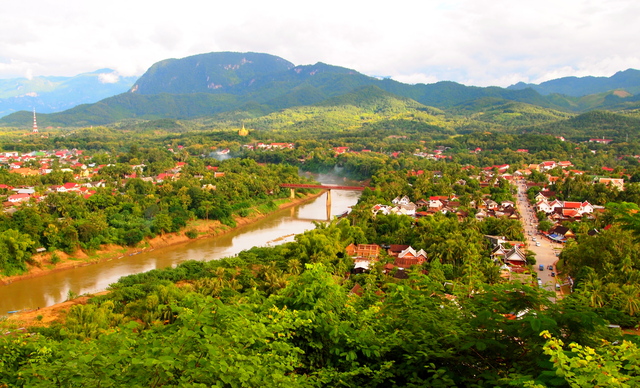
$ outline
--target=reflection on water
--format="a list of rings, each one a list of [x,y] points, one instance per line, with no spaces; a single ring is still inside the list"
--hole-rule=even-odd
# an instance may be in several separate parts
[[[314,228],[313,222],[327,220],[326,193],[311,202],[277,212],[266,218],[257,222],[216,238],[197,240],[187,244],[150,251],[97,264],[72,269],[14,283],[0,288],[0,315],[13,310],[48,306],[65,301],[70,290],[77,294],[93,293],[103,290],[123,276],[176,265],[187,260],[212,260],[235,255],[241,251],[256,246],[271,246],[295,240],[294,235]],[[331,216],[340,215],[357,202],[361,192],[333,190],[332,195],[332,205],[330,211]],[[323,183],[345,183],[341,180],[337,181],[329,175],[316,178]]]

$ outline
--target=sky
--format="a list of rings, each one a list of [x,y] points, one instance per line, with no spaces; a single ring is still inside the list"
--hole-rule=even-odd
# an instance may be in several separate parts
[[[638,39],[640,35],[640,2],[633,0],[588,1],[584,0],[456,0],[450,1],[412,0],[380,1],[328,0],[312,2],[286,0],[258,1],[182,0],[178,1],[118,0],[103,1],[61,0],[4,1],[0,8],[0,79],[39,76],[71,76],[110,67],[123,76],[141,75],[154,63],[161,60],[217,51],[260,52],[279,56],[299,66],[321,62],[353,69],[370,76],[390,77],[405,83],[430,83],[447,80],[475,86],[507,86],[521,81],[536,83],[566,76],[612,76],[615,72],[631,68],[640,69],[640,53]]]

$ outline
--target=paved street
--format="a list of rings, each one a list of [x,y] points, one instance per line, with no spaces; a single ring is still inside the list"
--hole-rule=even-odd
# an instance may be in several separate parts
[[[562,249],[562,245],[551,241],[537,231],[537,218],[533,209],[526,196],[526,185],[523,180],[517,183],[518,190],[517,199],[517,206],[522,218],[522,222],[524,226],[525,239],[528,244],[528,249],[536,254],[536,264],[534,268],[542,282],[544,288],[550,291],[556,291],[556,283],[557,278],[550,275],[557,272],[555,268],[555,262],[559,259],[556,255]],[[543,265],[543,270],[538,269],[540,265]]]

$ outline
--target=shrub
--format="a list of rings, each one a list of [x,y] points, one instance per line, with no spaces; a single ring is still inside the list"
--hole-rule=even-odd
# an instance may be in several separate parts
[[[185,232],[185,234],[188,238],[193,239],[197,238],[199,234],[196,229],[190,229]]]
[[[50,262],[55,265],[56,264],[60,262],[60,256],[56,253],[58,252],[54,252],[51,256]]]

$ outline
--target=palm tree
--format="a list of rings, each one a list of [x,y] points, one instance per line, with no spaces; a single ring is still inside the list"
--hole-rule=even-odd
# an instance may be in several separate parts
[[[640,300],[638,299],[640,292],[640,287],[635,284],[625,284],[620,287],[619,299],[622,303],[622,307],[625,312],[632,316],[633,316],[640,311]]]
[[[604,288],[601,279],[587,279],[583,286],[585,294],[588,297],[591,307],[598,308],[604,306]]]

